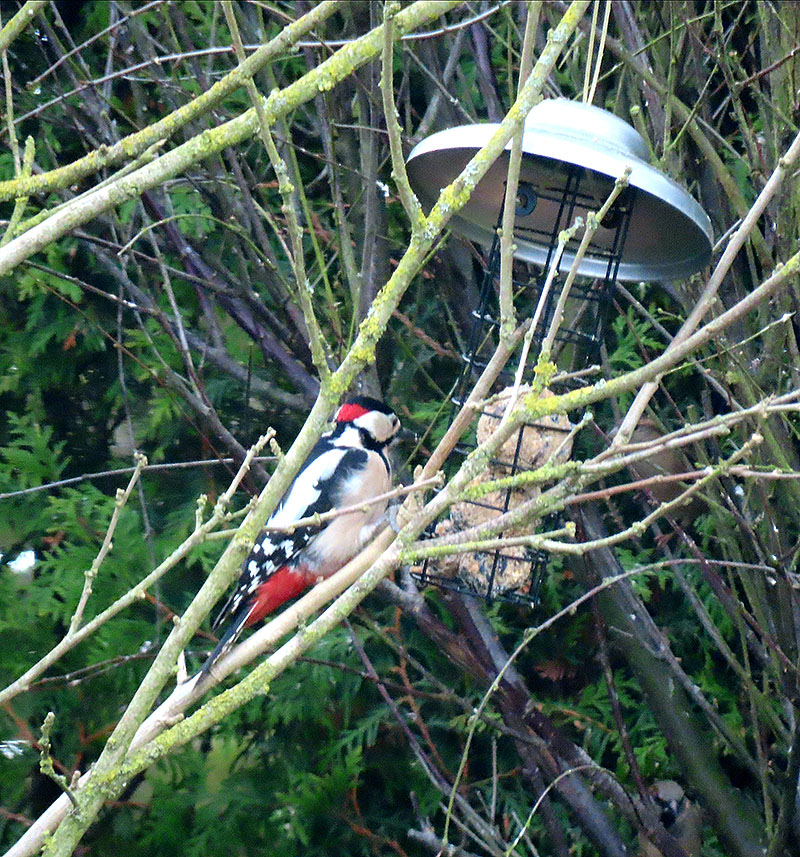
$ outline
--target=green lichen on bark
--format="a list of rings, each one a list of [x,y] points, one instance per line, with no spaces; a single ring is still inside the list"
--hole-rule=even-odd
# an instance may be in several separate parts
[[[276,473],[247,519],[245,531],[263,521],[301,462],[330,412],[330,401],[350,386],[357,372],[369,361],[395,307],[452,214],[467,202],[470,192],[501,152],[538,95],[564,43],[588,5],[588,0],[577,0],[569,8],[558,28],[563,38],[549,42],[520,97],[513,119],[505,119],[487,147],[474,158],[455,185],[443,193],[444,206],[435,208],[420,235],[415,235],[395,272],[375,300],[350,353],[318,397],[303,432],[276,469]],[[243,141],[257,131],[256,110],[252,109],[236,119],[201,134],[128,177],[76,204],[77,211],[55,216],[10,244],[6,250],[17,244],[15,253],[0,254],[0,273],[9,271],[21,260],[64,233],[68,229],[161,182],[216,151]],[[240,541],[236,540],[228,549],[162,649],[89,778],[102,781],[121,769],[129,742],[170,675],[175,659],[218,595],[236,572]],[[381,27],[352,43],[303,78],[267,99],[265,108],[272,119],[315,96],[329,79],[340,79],[381,51]],[[336,619],[326,614],[311,626],[315,633],[302,636],[303,649],[352,610],[397,561],[395,555],[386,557],[365,574],[360,583],[340,597]],[[47,846],[47,854],[68,856],[109,793],[101,797],[89,788],[81,796],[82,816],[68,815]],[[458,4],[456,0],[418,3],[402,11],[394,20],[398,35]],[[115,779],[115,793],[125,786],[124,778]],[[28,236],[37,230],[41,230],[32,240]],[[251,674],[261,676],[260,667]],[[407,539],[418,536],[408,532]]]
[[[43,7],[47,5],[47,0],[28,0],[16,13],[0,31],[0,52],[6,51],[15,38],[24,30],[33,18]]]
[[[227,76],[213,85],[209,90],[162,119],[112,145],[102,145],[92,152],[71,164],[28,178],[0,182],[0,201],[34,193],[42,193],[66,187],[106,167],[115,165],[126,158],[135,158],[156,142],[168,139],[193,119],[205,113],[240,86],[261,68],[333,14],[339,6],[339,2],[322,2],[297,21],[283,29],[279,35],[258,50]],[[46,0],[36,0],[41,5]]]
[[[127,177],[75,201],[0,249],[0,275],[9,273],[19,263],[75,227],[122,203],[143,193],[191,167],[195,163],[221,151],[228,146],[235,146],[254,135],[258,128],[258,117],[253,107],[243,114],[219,126],[205,131]],[[327,81],[339,82],[380,53],[383,27],[379,27],[338,51],[322,64],[282,90],[273,93],[264,104],[268,121],[273,122],[315,97]],[[396,16],[398,37],[404,32],[441,15],[445,11],[459,4],[462,0],[420,0]],[[43,190],[14,182],[4,189],[12,197]],[[68,184],[86,174],[72,172]],[[148,137],[147,146],[155,141]],[[0,182],[0,195],[5,186]]]

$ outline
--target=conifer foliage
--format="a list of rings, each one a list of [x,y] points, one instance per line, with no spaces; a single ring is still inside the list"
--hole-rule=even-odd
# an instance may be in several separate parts
[[[798,453],[798,103],[800,8],[794,3],[613,0],[345,2],[3,0],[0,36],[4,90],[0,170],[0,844],[12,854],[245,855],[624,855],[782,857],[799,842],[800,711],[798,702],[800,487]],[[479,249],[447,229],[451,218],[541,96],[591,101],[632,123],[648,143],[652,162],[687,188],[710,214],[717,242],[710,267],[685,281],[619,287],[598,367],[564,393],[555,362],[530,354],[541,387],[522,397],[506,428],[559,412],[575,426],[572,459],[538,471],[542,490],[521,523],[475,533],[472,543],[545,546],[550,557],[539,604],[534,609],[418,586],[408,571],[432,553],[437,563],[460,550],[437,529],[450,507],[485,489],[479,478],[504,439],[496,434],[446,468],[453,394],[477,301]],[[418,435],[395,462],[404,484],[416,483],[393,529],[385,530],[347,582],[316,587],[227,670],[192,693],[187,682],[215,644],[208,620],[237,575],[243,555],[347,392],[381,396]],[[438,129],[488,120],[502,131],[431,211],[418,207],[402,167],[411,146]],[[501,275],[502,328],[484,352],[515,370],[525,323]],[[635,470],[645,447],[625,442],[635,410],[665,473]],[[463,416],[462,440],[475,447],[474,409]],[[497,389],[474,377],[479,404]],[[662,794],[683,795],[667,813]]]

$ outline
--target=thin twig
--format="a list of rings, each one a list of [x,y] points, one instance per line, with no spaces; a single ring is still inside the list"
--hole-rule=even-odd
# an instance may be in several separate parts
[[[50,734],[55,721],[55,714],[51,710],[46,716],[41,728],[41,734],[39,742],[40,752],[39,771],[50,779],[66,794],[73,806],[77,808],[78,804],[76,799],[65,776],[56,772],[51,754],[51,745]]]
[[[507,339],[512,335],[516,325],[513,301],[513,261],[516,248],[514,230],[517,213],[518,187],[522,160],[522,139],[524,131],[524,125],[512,139],[508,163],[502,215],[502,221],[500,239],[500,273],[499,292],[500,326],[499,335],[501,340]],[[533,48],[538,25],[541,4],[536,4],[528,13],[522,47],[517,92],[517,96],[531,73]],[[531,332],[536,327],[533,322]]]
[[[545,361],[549,360],[553,344],[562,320],[567,300],[582,260],[592,238],[608,212],[620,194],[628,185],[628,180],[631,173],[631,166],[626,166],[620,176],[616,179],[612,190],[598,212],[588,212],[586,218],[586,224],[581,242],[576,252],[565,282],[560,292],[551,323],[541,346],[541,359]]]
[[[68,486],[86,481],[126,475],[133,473],[137,469],[135,466],[115,469],[63,479],[24,489],[0,494],[0,500]],[[178,470],[188,468],[224,465],[228,466],[235,463],[235,459],[229,458],[219,458],[145,465],[140,469],[144,473]],[[253,460],[260,463],[275,462],[275,456],[256,456]]]
[[[424,220],[422,208],[410,184],[406,170],[402,147],[402,130],[400,126],[394,96],[393,71],[393,50],[395,38],[393,19],[401,7],[398,2],[386,2],[384,6],[384,42],[381,60],[381,74],[380,85],[388,135],[392,165],[392,174],[397,187],[399,196],[413,233],[419,229]]]
[[[5,91],[6,114],[6,118],[9,140],[9,148],[11,149],[15,173],[15,177],[20,177],[22,167],[17,136],[14,124],[14,114],[12,80],[10,67],[8,62],[7,51],[3,50],[1,55],[2,61],[2,67]]]
[[[584,99],[589,104],[593,103],[597,85],[599,79],[604,51],[606,43],[612,3],[611,0],[606,0],[605,4],[602,31],[600,37],[591,85]],[[594,37],[595,27],[593,18],[592,35]],[[590,63],[587,59],[587,71]],[[599,0],[597,0],[597,5],[599,5]]]
[[[303,243],[303,234],[294,205],[293,194],[295,189],[289,179],[287,165],[281,157],[274,142],[271,130],[271,122],[267,115],[263,101],[252,78],[248,77],[244,83],[258,119],[258,132],[277,177],[279,190],[283,201],[281,210],[285,216],[291,242],[291,251],[288,255],[293,268],[296,285],[296,292],[305,320],[313,362],[322,382],[329,376],[330,371],[326,357],[327,348],[324,336],[316,316],[306,271]],[[223,2],[223,9],[232,37],[235,50],[240,63],[244,62],[244,52],[233,7],[230,2]]]
[[[134,471],[125,489],[117,489],[115,500],[114,510],[101,547],[90,568],[85,571],[83,588],[78,603],[71,619],[67,636],[73,635],[82,624],[84,611],[100,566],[111,549],[113,536],[122,511],[128,500],[131,492],[139,478],[142,469],[147,463],[147,457],[137,453]]]
[[[441,487],[443,483],[443,473],[433,477],[418,481],[410,485],[398,487],[356,504],[331,510],[327,512],[307,517],[283,526],[265,526],[262,531],[280,533],[292,533],[301,528],[310,527],[318,527],[327,522],[336,518],[356,512],[362,512],[377,504],[382,504],[387,501],[419,491],[425,491],[433,487]]]
[[[188,555],[195,547],[203,542],[207,534],[216,528],[227,516],[226,507],[247,471],[252,460],[268,440],[270,435],[264,435],[250,450],[226,492],[219,498],[209,519],[203,523],[198,519],[194,532],[159,565],[126,593],[104,610],[72,633],[68,633],[55,647],[24,673],[0,692],[0,704],[28,689],[31,682],[69,651],[124,609],[140,600],[146,590]]]

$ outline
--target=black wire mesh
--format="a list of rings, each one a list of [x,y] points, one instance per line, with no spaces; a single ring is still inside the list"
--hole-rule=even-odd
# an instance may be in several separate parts
[[[605,276],[597,278],[575,277],[565,305],[563,320],[557,333],[552,356],[561,371],[568,374],[580,371],[597,359],[612,300],[615,283],[634,202],[634,191],[625,189],[603,221],[603,244],[590,242],[588,250],[595,257],[606,261]],[[473,553],[449,562],[428,560],[413,575],[422,585],[431,585],[475,596],[536,606],[549,558],[547,551],[517,547]],[[529,212],[548,192],[557,203],[557,217],[549,234],[538,232],[537,241],[548,248],[544,266],[540,267],[515,259],[512,271],[514,303],[518,318],[533,315],[540,301],[547,274],[555,254],[560,234],[580,216],[597,207],[597,195],[580,190],[588,171],[565,164],[560,188],[543,189],[520,185],[517,218]],[[500,242],[496,234],[484,266],[478,307],[473,312],[473,323],[461,373],[452,402],[451,423],[495,349],[500,324],[498,316],[498,287],[500,267]],[[528,430],[548,439],[547,454],[566,457],[564,444],[570,428],[565,416],[524,427],[511,442],[513,453],[493,460],[486,475],[493,480],[531,468],[530,456],[526,454]],[[449,519],[436,526],[435,535],[455,532],[503,513],[529,498],[518,487],[489,494],[480,500],[456,504],[450,512]],[[559,273],[544,300],[522,382],[530,382],[541,344],[550,326],[567,273]],[[448,474],[453,474],[478,442],[475,432],[452,452],[447,466]],[[546,532],[560,525],[558,514],[543,520],[540,531]],[[513,373],[503,372],[497,382],[495,393],[510,385]],[[581,239],[581,229],[565,248],[573,253]],[[503,407],[498,412],[483,412],[478,425],[487,418],[499,420]],[[525,234],[525,230],[519,229],[514,234]],[[517,364],[513,356],[508,365]],[[508,442],[502,451],[509,452]]]

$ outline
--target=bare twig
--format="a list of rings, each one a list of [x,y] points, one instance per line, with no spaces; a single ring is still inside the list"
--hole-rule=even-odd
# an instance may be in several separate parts
[[[111,549],[113,536],[122,511],[134,486],[138,480],[142,469],[147,463],[147,457],[139,453],[136,457],[136,465],[126,489],[118,489],[116,493],[114,510],[101,547],[90,568],[85,571],[83,589],[69,625],[68,636],[72,635],[81,627],[85,607],[92,590],[100,566]]]
[[[218,526],[220,522],[226,519],[226,507],[245,475],[252,459],[268,440],[268,435],[264,435],[251,450],[227,490],[219,499],[210,518],[204,524],[199,518],[194,532],[157,567],[126,593],[111,605],[72,633],[68,633],[54,648],[21,676],[0,692],[0,703],[7,701],[28,688],[32,680],[38,677],[64,654],[93,633],[102,625],[123,610],[140,599],[146,591],[151,586],[202,542],[207,534]]]
[[[500,273],[499,292],[500,326],[499,336],[502,341],[511,337],[516,326],[512,293],[514,241],[514,225],[517,214],[517,199],[519,179],[522,160],[522,144],[524,126],[512,138],[508,164],[502,215],[500,243]],[[519,93],[531,71],[533,46],[538,26],[540,4],[536,4],[531,10],[527,18],[522,48],[517,92]],[[536,327],[533,323],[531,330]]]
[[[393,72],[393,49],[395,37],[392,20],[399,10],[399,4],[387,2],[384,6],[384,44],[382,53],[381,76],[381,91],[392,160],[392,171],[401,201],[413,232],[419,229],[424,219],[421,206],[411,187],[406,170],[402,147],[402,132],[399,122],[394,97]]]
[[[126,475],[133,473],[138,467],[125,467],[63,479],[24,489],[0,494],[0,500],[16,497],[76,484],[86,481]],[[142,473],[161,472],[166,472],[188,468],[216,466],[227,466],[236,462],[233,458],[214,458],[180,462],[173,462],[158,464],[148,464],[140,468]],[[260,463],[271,462],[275,460],[275,456],[256,456],[253,460]]]

